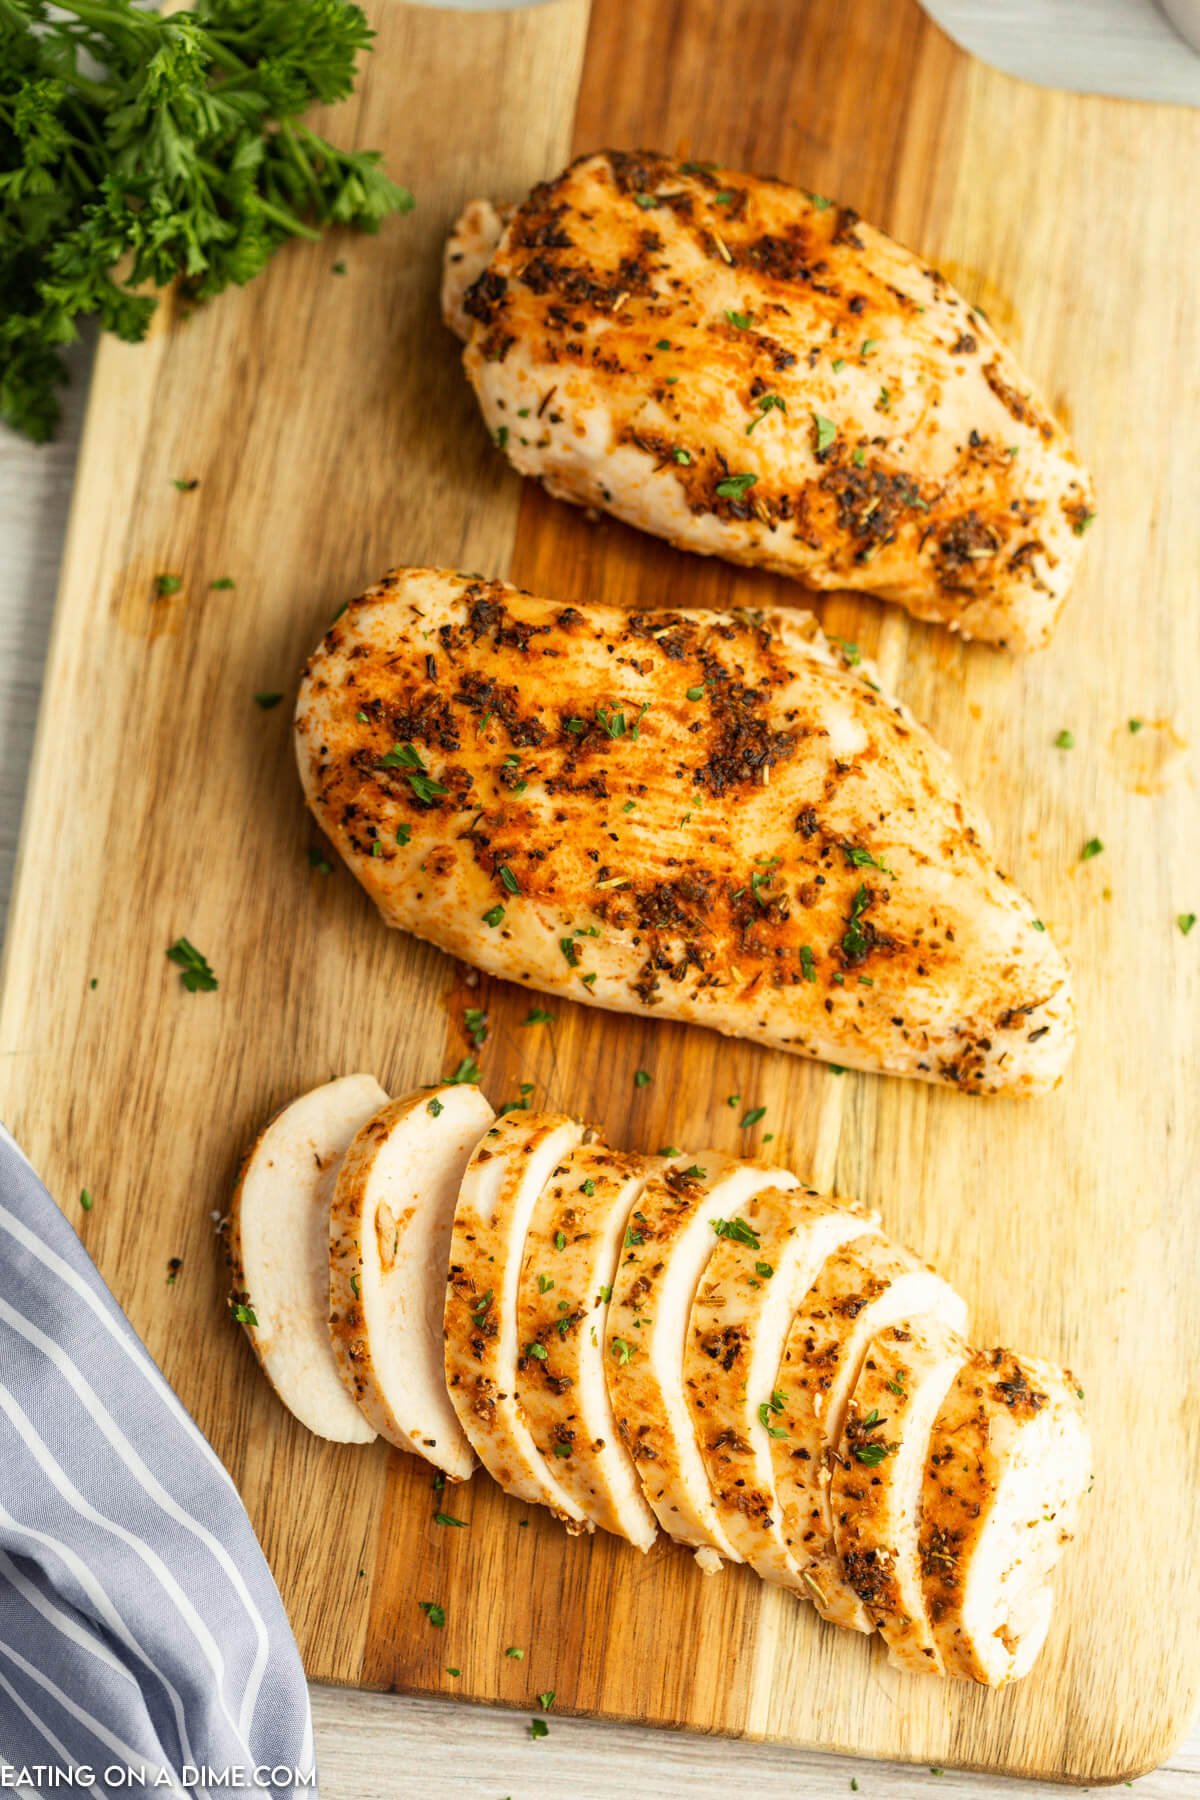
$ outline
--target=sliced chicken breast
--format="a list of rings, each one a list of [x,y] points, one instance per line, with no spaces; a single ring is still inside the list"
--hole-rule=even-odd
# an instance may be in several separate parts
[[[496,1117],[477,1086],[449,1084],[390,1102],[361,1127],[340,1165],[329,1213],[329,1331],[342,1379],[366,1419],[388,1442],[421,1455],[455,1481],[468,1478],[476,1458],[459,1424],[445,1385],[442,1332],[451,1232],[461,1182],[472,1152]]]
[[[959,1332],[966,1328],[967,1306],[945,1281],[906,1250],[878,1236],[859,1238],[830,1256],[792,1321],[775,1383],[782,1403],[773,1417],[778,1435],[771,1439],[776,1489],[783,1516],[785,1537],[794,1562],[796,1590],[809,1595],[824,1619],[865,1633],[874,1630],[873,1618],[845,1578],[835,1544],[830,1484],[842,1437],[846,1409],[871,1340],[892,1323],[929,1317]]]
[[[835,1543],[847,1585],[855,1592],[884,1637],[892,1665],[909,1673],[942,1672],[942,1661],[925,1601],[919,1540],[922,1492],[932,1430],[950,1387],[972,1353],[960,1336],[934,1318],[891,1325],[871,1341],[848,1407],[837,1456],[832,1459],[831,1498]]]
[[[592,1523],[648,1551],[657,1535],[656,1518],[644,1499],[631,1457],[618,1432],[605,1377],[606,1320],[616,1269],[627,1231],[636,1230],[639,1201],[648,1179],[664,1166],[658,1159],[622,1155],[599,1144],[581,1144],[558,1163],[536,1204],[527,1233],[518,1300],[517,1398],[541,1456],[552,1464],[558,1484],[571,1495]]]
[[[701,1279],[691,1311],[683,1368],[684,1389],[721,1526],[732,1547],[766,1579],[794,1586],[795,1571],[776,1494],[771,1443],[782,1401],[775,1383],[793,1315],[834,1250],[865,1233],[877,1234],[877,1222],[805,1189],[772,1188],[753,1196],[742,1205],[738,1226],[719,1239]]]
[[[741,1561],[718,1516],[685,1393],[684,1361],[691,1305],[720,1237],[746,1229],[741,1212],[754,1195],[770,1188],[791,1189],[800,1185],[786,1170],[701,1152],[694,1163],[673,1167],[648,1182],[629,1224],[608,1310],[606,1372],[619,1432],[635,1464],[645,1497],[667,1535],[697,1548],[700,1565],[712,1573],[721,1557]]]
[[[986,319],[925,262],[845,208],[781,182],[643,152],[603,151],[580,158],[555,180],[539,185],[507,220],[472,203],[448,245],[444,289],[446,320],[466,338],[464,364],[488,427],[515,467],[561,499],[603,509],[682,548],[767,568],[818,589],[862,589],[969,636],[1026,651],[1046,643],[1071,585],[1094,510],[1093,486],[1066,433]],[[481,240],[490,231],[495,245],[479,273]]]
[[[488,1472],[509,1495],[548,1507],[572,1530],[590,1529],[591,1521],[539,1450],[518,1396],[518,1292],[527,1231],[543,1188],[584,1135],[584,1126],[566,1117],[517,1112],[498,1119],[473,1154],[464,1175],[454,1216],[444,1319],[444,1367],[450,1398],[465,1435]]]
[[[1058,1084],[1074,1040],[1069,970],[1032,908],[993,863],[984,825],[965,800],[941,751],[874,679],[797,612],[731,615],[564,606],[464,575],[413,569],[395,573],[349,607],[310,662],[297,705],[297,749],[306,796],[316,818],[389,922],[499,976],[616,1010],[681,1019],[841,1065],[913,1076],[975,1093],[1043,1093]]]
[[[1082,1394],[1069,1371],[1000,1349],[977,1352],[955,1380],[935,1421],[923,1489],[920,1549],[926,1598],[945,1673],[999,1687],[1027,1673],[1045,1641],[1053,1610],[1052,1573],[1072,1535],[1091,1476],[1091,1447],[1083,1417]]]
[[[373,1076],[358,1074],[340,1078],[301,1096],[272,1118],[244,1159],[229,1215],[228,1242],[234,1316],[240,1319],[266,1375],[291,1413],[317,1435],[338,1442],[367,1443],[377,1434],[343,1384],[329,1331],[329,1220],[332,1195],[341,1159],[361,1126],[389,1100]]]

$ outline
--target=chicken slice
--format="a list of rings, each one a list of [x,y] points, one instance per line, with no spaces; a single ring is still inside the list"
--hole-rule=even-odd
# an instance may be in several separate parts
[[[1074,1041],[1069,970],[1032,908],[993,863],[983,822],[968,806],[943,755],[903,709],[799,612],[732,615],[565,606],[468,576],[412,569],[393,574],[348,608],[311,659],[298,701],[296,749],[311,810],[391,925],[412,931],[496,975],[617,1010],[682,1019],[840,1065],[908,1075],[978,1093],[1037,1094],[1057,1085]]]
[[[920,1547],[926,1599],[945,1673],[998,1687],[1027,1673],[1044,1643],[1053,1610],[1052,1572],[1074,1530],[1081,1502],[1090,1485],[1091,1447],[1083,1416],[1082,1395],[1069,1371],[996,1348],[976,1353],[956,1378],[934,1424],[923,1487]]]
[[[886,1641],[892,1666],[912,1673],[942,1672],[942,1661],[924,1599],[919,1541],[922,1489],[933,1426],[950,1387],[972,1352],[959,1335],[934,1318],[889,1326],[870,1343],[847,1412],[837,1456],[832,1461],[831,1501],[835,1543],[846,1582],[860,1599]]]
[[[635,1464],[645,1496],[667,1535],[698,1548],[697,1560],[711,1573],[721,1558],[742,1560],[718,1517],[684,1389],[684,1362],[691,1305],[720,1236],[741,1229],[741,1210],[763,1189],[795,1189],[797,1179],[784,1170],[702,1152],[694,1163],[671,1168],[649,1181],[630,1220],[608,1310],[606,1372],[619,1432]]]
[[[229,1214],[228,1247],[232,1281],[231,1303],[272,1386],[295,1417],[317,1435],[337,1442],[367,1443],[377,1434],[343,1384],[329,1333],[329,1220],[332,1195],[341,1159],[360,1128],[389,1098],[373,1077],[360,1073],[335,1080],[297,1098],[270,1121],[244,1159]]]
[[[871,1615],[844,1577],[836,1547],[830,1489],[832,1470],[841,1441],[847,1406],[871,1340],[891,1324],[913,1319],[934,1318],[957,1332],[966,1328],[967,1306],[946,1282],[906,1250],[878,1236],[859,1238],[830,1256],[792,1321],[777,1376],[778,1410],[771,1410],[776,1435],[771,1440],[776,1492],[795,1569],[794,1587],[811,1598],[824,1619],[865,1633],[875,1629]]]
[[[792,1318],[829,1256],[844,1243],[878,1229],[873,1220],[807,1190],[771,1188],[744,1202],[739,1228],[720,1238],[705,1270],[691,1311],[683,1370],[684,1388],[721,1525],[732,1547],[765,1579],[794,1587],[796,1569],[785,1539],[781,1510],[776,1497],[771,1437],[778,1427],[775,1409],[780,1400],[774,1387]]]
[[[594,1524],[648,1551],[657,1535],[656,1519],[644,1498],[631,1459],[618,1433],[605,1377],[605,1323],[622,1241],[648,1179],[664,1166],[659,1160],[618,1154],[599,1144],[581,1144],[560,1161],[538,1199],[527,1233],[519,1293],[517,1397],[539,1451],[551,1463],[558,1481]]]
[[[580,158],[555,180],[539,185],[506,221],[473,203],[451,239],[444,278],[444,316],[466,341],[463,362],[489,429],[517,469],[563,499],[603,509],[682,548],[767,568],[817,589],[863,589],[964,634],[1024,651],[1046,644],[1072,583],[1095,506],[1092,484],[1066,433],[988,321],[925,262],[845,208],[781,182],[652,154],[603,151]]]
[[[499,1118],[472,1155],[464,1175],[454,1216],[444,1320],[444,1366],[450,1399],[466,1437],[490,1475],[510,1495],[549,1507],[572,1531],[591,1528],[586,1514],[539,1451],[518,1395],[518,1291],[527,1231],[543,1187],[585,1134],[583,1125],[564,1117],[518,1112]]]
[[[442,1326],[452,1224],[460,1185],[471,1154],[496,1117],[478,1087],[450,1084],[390,1102],[361,1127],[341,1163],[330,1208],[328,1289],[330,1334],[342,1379],[367,1421],[389,1442],[423,1456],[455,1481],[469,1478],[476,1460],[447,1395],[442,1350]]]

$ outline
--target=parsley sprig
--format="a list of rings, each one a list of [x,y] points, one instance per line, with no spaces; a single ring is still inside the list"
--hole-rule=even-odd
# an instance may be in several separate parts
[[[257,275],[283,243],[294,237],[314,239],[335,223],[373,232],[388,214],[409,210],[412,196],[387,177],[376,151],[341,151],[299,120],[312,104],[337,102],[353,90],[357,56],[373,39],[361,9],[347,0],[203,0],[168,17],[121,0],[0,0],[0,404],[0,417],[38,442],[51,437],[60,417],[57,389],[67,377],[59,354],[88,314],[126,341],[144,338],[158,301],[152,291],[180,279],[185,298],[201,301]]]

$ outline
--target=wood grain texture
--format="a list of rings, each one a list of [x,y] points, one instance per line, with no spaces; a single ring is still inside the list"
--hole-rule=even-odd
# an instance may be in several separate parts
[[[1084,1040],[1062,1093],[1041,1103],[986,1102],[808,1066],[681,1027],[610,1018],[560,1002],[554,1026],[523,1027],[529,996],[464,978],[428,949],[382,931],[347,878],[309,870],[284,708],[259,714],[253,691],[284,688],[338,599],[391,562],[437,560],[504,574],[562,598],[718,605],[802,599],[782,582],[690,558],[519,489],[487,444],[434,313],[438,240],[454,205],[473,187],[511,197],[566,157],[585,19],[582,0],[465,21],[380,0],[381,40],[347,130],[382,147],[420,195],[419,213],[372,241],[288,254],[254,287],[159,333],[148,351],[105,346],[98,366],[45,693],[0,1016],[2,1110],[72,1216],[81,1185],[97,1194],[83,1234],[121,1301],[233,1470],[267,1546],[314,1677],[528,1704],[551,1687],[561,1708],[777,1738],[823,1748],[1080,1780],[1115,1779],[1159,1761],[1184,1730],[1196,1697],[1195,1290],[1200,1252],[1187,1178],[1197,1159],[1197,948],[1172,923],[1200,897],[1195,787],[1166,729],[1191,738],[1200,653],[1193,339],[1200,275],[1184,185],[1162,179],[1200,151],[1196,115],[1028,89],[969,62],[908,3],[756,0],[594,0],[574,146],[651,144],[780,174],[845,200],[937,261],[1000,325],[1071,422],[1096,471],[1102,507],[1082,579],[1052,650],[1020,665],[843,596],[818,605],[829,629],[860,642],[946,745],[993,820],[1002,854],[1077,961]],[[1061,1616],[1034,1678],[999,1696],[894,1675],[874,1646],[831,1630],[739,1569],[702,1580],[681,1552],[574,1541],[478,1479],[444,1502],[470,1529],[435,1528],[428,1472],[380,1445],[362,1453],[317,1445],[284,1419],[220,1311],[224,1286],[209,1214],[224,1207],[238,1147],[275,1103],[332,1073],[367,1067],[394,1090],[435,1077],[464,1054],[463,1001],[490,1008],[484,1083],[497,1103],[531,1080],[539,1100],[587,1113],[624,1147],[754,1143],[806,1175],[870,1202],[972,1300],[974,1333],[1070,1361],[1086,1383],[1098,1447],[1096,1492],[1061,1582]],[[185,995],[161,952],[182,931],[203,948],[223,981],[217,997]],[[739,1134],[733,1092],[770,1110],[755,1133]],[[160,570],[185,575],[175,600],[153,601]],[[446,1605],[445,1629],[424,1622],[421,1598]]]

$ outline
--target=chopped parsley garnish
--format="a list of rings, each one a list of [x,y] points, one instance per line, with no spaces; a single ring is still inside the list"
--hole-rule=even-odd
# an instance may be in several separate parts
[[[1178,915],[1176,922],[1181,933],[1185,936],[1189,935],[1197,921],[1197,915],[1192,912]]]
[[[561,1229],[556,1231],[554,1241],[556,1250],[560,1252],[564,1250],[566,1246],[566,1239],[565,1234]]]
[[[761,1121],[768,1109],[764,1106],[760,1106],[750,1110],[745,1114],[740,1123],[740,1128],[744,1130],[752,1127]]]
[[[507,863],[501,863],[498,868],[497,872],[502,884],[509,893],[515,894],[521,891],[517,877]]]
[[[754,322],[754,315],[750,313],[745,313],[735,310],[726,309],[724,314],[726,321],[739,330],[749,330]]]
[[[548,1357],[548,1352],[543,1344],[536,1342],[532,1342],[525,1345],[525,1355],[541,1361],[546,1361]]]
[[[1045,932],[1046,928],[1044,922],[1039,919],[1034,919],[1032,922],[1032,928],[1041,932]]]
[[[685,448],[676,445],[672,452],[673,457],[676,463],[685,466],[690,465],[693,459],[691,453]]]
[[[860,666],[862,660],[861,652],[857,643],[836,637],[831,640],[838,644],[848,665],[852,667]]]
[[[815,983],[816,977],[814,954],[810,946],[804,944],[799,951],[802,976],[806,981]]]
[[[754,473],[745,472],[726,477],[716,485],[715,493],[723,498],[741,498],[749,488],[757,483],[759,477]]]
[[[1131,734],[1136,734],[1144,728],[1144,721],[1137,718],[1132,718],[1128,720],[1128,729]]]
[[[515,1660],[523,1660],[525,1653],[523,1648],[514,1646],[510,1646],[505,1649],[505,1654],[507,1658]]]
[[[864,358],[877,346],[878,340],[866,339],[862,343],[860,353]]]
[[[446,1620],[445,1608],[436,1602],[421,1601],[418,1606],[424,1612],[430,1624],[438,1629],[444,1627]]]
[[[733,1240],[757,1251],[761,1246],[759,1236],[743,1218],[737,1217],[731,1220],[716,1219],[711,1222],[716,1237]]]
[[[870,852],[859,846],[846,844],[842,846],[849,865],[853,867],[871,867],[894,878],[894,872],[884,864]]]
[[[220,591],[231,590],[235,588],[236,584],[233,578],[225,576],[216,579],[210,584],[212,591]]]
[[[548,1277],[543,1274],[539,1274],[537,1278],[539,1293],[544,1294],[553,1290],[555,1286],[554,1280]]]
[[[93,1197],[90,1191],[85,1188],[81,1191],[80,1204],[83,1211],[89,1212],[93,1209],[94,1203]]]
[[[281,702],[284,696],[282,692],[257,692],[254,696],[255,703],[263,710],[271,710]]]
[[[466,1057],[460,1063],[454,1073],[446,1078],[448,1085],[477,1084],[480,1078],[480,1071],[478,1065],[473,1058]]]
[[[815,451],[818,456],[822,455],[834,441],[837,435],[837,428],[832,421],[814,412],[812,416],[815,435]]]
[[[535,1740],[548,1736],[549,1732],[548,1724],[541,1718],[533,1718],[530,1722],[529,1729],[531,1738]],[[640,204],[647,204],[647,197],[640,195],[636,197]],[[649,204],[657,204],[651,200]]]
[[[639,1069],[635,1072],[634,1079],[635,1087],[640,1089],[650,1085],[651,1079],[649,1072],[643,1069]]]
[[[1080,854],[1080,860],[1084,861],[1089,860],[1102,853],[1104,846],[1102,841],[1097,837],[1093,837],[1084,844]]]
[[[841,941],[843,951],[849,961],[855,961],[864,956],[868,947],[868,941],[860,922],[861,916],[869,906],[871,898],[870,891],[865,885],[860,885],[851,904],[848,927]]]
[[[444,1103],[435,1097],[429,1100],[427,1104],[427,1110],[431,1117],[438,1118],[444,1110]]]
[[[1080,519],[1074,523],[1073,528],[1075,535],[1080,536],[1084,535],[1094,520],[1097,515],[1093,512],[1088,512]]]
[[[191,492],[198,488],[199,484],[199,478],[173,478],[172,484],[179,492]]]
[[[207,992],[216,991],[219,984],[207,960],[186,938],[180,937],[166,952],[167,958],[181,969],[182,984],[188,992]]]
[[[160,598],[170,597],[181,591],[183,584],[182,577],[175,573],[159,573],[155,578],[154,584],[156,596]]]
[[[863,449],[859,448],[852,453],[852,462],[855,466],[860,468],[865,466],[865,453]]]
[[[396,744],[375,765],[379,769],[396,768],[405,770],[414,795],[423,804],[431,806],[436,798],[447,795],[449,790],[429,775],[418,751],[412,743]]]
[[[774,1267],[770,1263],[763,1261],[758,1261],[755,1266],[756,1274],[763,1279],[770,1279],[774,1273]]]
[[[551,1707],[556,1696],[554,1690],[548,1690],[538,1695],[538,1700],[543,1711],[548,1711]]]
[[[783,413],[787,412],[786,401],[782,396],[776,393],[768,393],[760,397],[759,404],[760,410],[756,417],[746,426],[745,431],[746,435],[750,435],[756,427],[768,415],[771,410],[777,410]]]
[[[636,1347],[631,1345],[621,1337],[614,1337],[611,1341],[610,1349],[612,1354],[616,1357],[621,1366],[627,1365],[636,1352]]]
[[[669,351],[672,346],[669,340],[661,339],[657,341],[655,348],[661,351]]]
[[[231,1315],[235,1322],[257,1328],[259,1323],[248,1294],[238,1295],[234,1294],[229,1297],[229,1303]]]
[[[536,1024],[554,1022],[555,1015],[547,1010],[540,1007],[533,1007],[522,1023],[527,1026]]]
[[[464,1010],[464,1026],[473,1044],[477,1049],[482,1047],[487,1038],[488,1032],[487,1013],[482,1009],[469,1007]]]
[[[837,358],[833,360],[831,367],[834,373],[840,373],[845,366],[845,362],[843,358]]]
[[[656,208],[659,204],[659,200],[657,196],[645,193],[638,193],[634,195],[635,204],[644,209],[649,209]]]
[[[411,840],[411,827],[406,823],[402,823],[397,826],[395,834],[395,839],[398,845],[402,847],[408,845]]]
[[[308,861],[313,869],[323,874],[332,874],[332,866],[321,850],[317,848],[310,848],[307,853]]]
[[[1074,749],[1075,745],[1075,739],[1072,732],[1066,728],[1059,731],[1054,741],[1055,747],[1064,750]]]
[[[481,915],[483,922],[492,928],[499,927],[505,916],[505,909],[501,904],[496,904]]]
[[[656,1154],[662,1158],[678,1158],[682,1153],[678,1147],[667,1145],[659,1148]]]
[[[703,684],[690,687],[686,690],[686,698],[691,702],[696,702],[703,698],[706,690],[705,686]]]
[[[882,1441],[873,1441],[854,1446],[853,1453],[856,1459],[866,1467],[878,1467],[890,1453],[890,1447]]]
[[[460,1528],[467,1528],[469,1522],[439,1510],[434,1515],[434,1523],[441,1526]]]
[[[509,433],[509,428],[505,425],[500,425],[496,432],[496,443],[498,448],[502,451],[506,449]]]
[[[760,1423],[772,1438],[782,1438],[788,1435],[786,1428],[774,1426],[770,1423],[771,1416],[781,1414],[784,1408],[786,1397],[782,1391],[774,1390],[768,1401],[759,1404],[757,1412]]]

